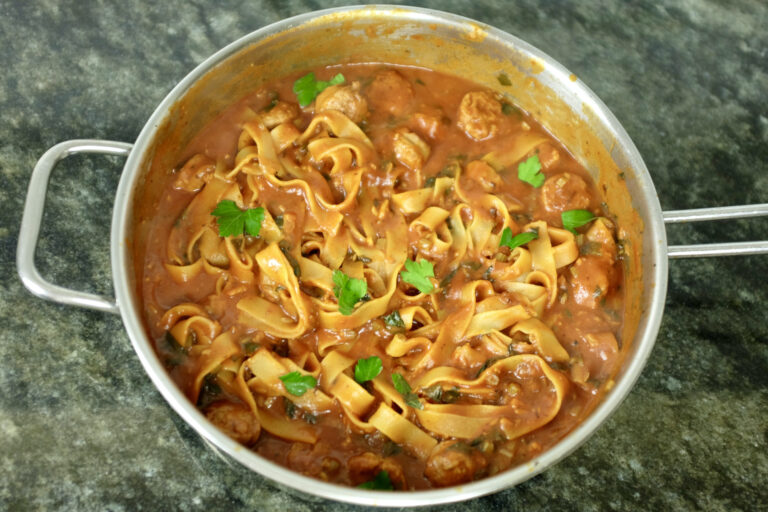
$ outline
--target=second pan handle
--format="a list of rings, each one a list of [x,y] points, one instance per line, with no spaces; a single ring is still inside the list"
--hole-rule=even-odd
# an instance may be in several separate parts
[[[681,210],[663,212],[663,219],[665,224],[746,218],[768,216],[768,203],[761,204]],[[676,245],[668,247],[668,258],[684,258],[747,255],[768,254],[768,241],[748,241],[746,242],[718,243],[694,245]]]
[[[50,283],[41,276],[34,263],[34,257],[41,225],[48,182],[51,172],[60,160],[69,156],[81,153],[94,153],[121,156],[127,156],[133,146],[127,143],[97,140],[70,140],[58,144],[49,149],[39,160],[32,173],[24,208],[17,250],[17,267],[18,273],[25,287],[34,294],[42,298],[65,304],[73,305],[110,313],[119,313],[118,306],[114,298],[69,289]]]

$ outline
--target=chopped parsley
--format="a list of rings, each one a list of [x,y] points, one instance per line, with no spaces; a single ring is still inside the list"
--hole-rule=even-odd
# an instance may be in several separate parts
[[[454,267],[440,282],[440,288],[444,288],[449,285],[452,280],[455,276],[458,270],[458,267]]]
[[[428,398],[434,402],[443,403],[453,403],[457,401],[460,395],[459,389],[455,387],[445,390],[440,385],[436,384],[422,389],[423,394]]]
[[[404,377],[398,373],[393,373],[391,376],[392,381],[396,390],[403,396],[405,403],[411,407],[418,409],[423,409],[423,405],[416,394],[412,392],[412,389]]]
[[[343,315],[347,316],[352,314],[355,304],[363,299],[367,293],[367,282],[363,279],[351,278],[339,270],[334,270],[332,277],[334,285],[333,292],[338,301],[339,307],[339,312]]]
[[[363,383],[372,380],[380,374],[382,370],[382,360],[377,356],[370,356],[372,357],[358,360],[355,366],[354,373],[355,380],[359,383]]]
[[[538,155],[534,155],[518,165],[518,178],[522,181],[527,183],[537,188],[541,187],[547,178],[541,172],[541,164]]]
[[[221,200],[211,214],[216,217],[220,237],[233,236],[239,236],[245,233],[255,237],[259,236],[260,231],[265,215],[264,207],[250,208],[242,211],[233,200]]]
[[[336,75],[329,81],[321,81],[316,79],[314,72],[311,72],[295,81],[293,87],[293,91],[296,95],[301,107],[306,107],[314,101],[318,94],[328,87],[334,85],[338,85],[345,82],[344,76],[340,73]]]
[[[395,490],[389,476],[386,470],[381,470],[375,477],[374,479],[364,483],[358,485],[358,488],[372,490]]]
[[[507,116],[509,116],[513,114],[515,114],[521,118],[521,114],[518,108],[511,104],[506,102],[505,102],[503,103],[502,104],[502,113]]]
[[[400,273],[401,278],[406,282],[413,285],[422,293],[428,294],[434,290],[434,284],[428,279],[434,276],[434,269],[432,263],[422,258],[418,263],[409,259],[405,263],[405,270]]]
[[[508,226],[503,230],[499,246],[508,246],[511,250],[516,248],[538,238],[538,231],[534,230],[534,231],[523,232],[513,236],[510,228]]]
[[[283,402],[284,408],[286,415],[291,419],[295,419],[297,411],[297,407],[294,402],[287,398],[283,396]]]
[[[386,315],[384,319],[387,326],[391,327],[400,328],[404,328],[405,324],[398,310],[394,310],[393,312],[388,315]]]
[[[500,359],[495,357],[487,360],[484,363],[478,371],[475,376],[475,380],[476,379],[488,368]]]
[[[497,75],[497,79],[501,86],[511,86],[512,84],[511,80],[510,79],[506,73],[502,72],[501,72]]]
[[[244,343],[243,348],[246,355],[249,356],[253,355],[260,348],[260,344],[252,341],[249,341]]]
[[[295,257],[290,253],[288,248],[281,244],[280,247],[281,251],[290,265],[292,269],[294,274],[297,278],[301,278],[301,269],[299,264]]]
[[[279,377],[282,382],[287,392],[295,396],[303,396],[308,390],[316,387],[317,383],[316,379],[310,375],[302,375],[299,371],[294,371]]]

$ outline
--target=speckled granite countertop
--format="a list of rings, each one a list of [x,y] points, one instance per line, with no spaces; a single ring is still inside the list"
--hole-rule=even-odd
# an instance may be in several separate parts
[[[150,113],[171,87],[204,58],[235,38],[287,16],[345,2],[277,1],[226,2],[214,9],[201,2],[77,2],[0,0],[0,348],[0,510],[49,510],[350,510],[354,507],[301,499],[280,491],[262,477],[219,461],[165,403],[140,367],[118,317],[51,304],[26,293],[15,273],[15,252],[23,201],[32,166],[45,149],[62,140],[88,137],[133,142]],[[768,510],[768,256],[671,261],[666,312],[654,352],[634,391],[614,415],[583,447],[558,465],[512,490],[440,510]],[[665,210],[768,201],[768,5],[761,0],[721,2],[694,1],[582,2],[476,1],[410,2],[463,14],[516,34],[555,57],[585,81],[617,115],[646,159]],[[105,293],[111,292],[107,237],[112,200],[121,166],[120,160],[84,157],[67,160],[53,175],[37,259],[43,275],[60,284]],[[768,220],[680,226],[670,232],[672,243],[756,239],[768,239]]]

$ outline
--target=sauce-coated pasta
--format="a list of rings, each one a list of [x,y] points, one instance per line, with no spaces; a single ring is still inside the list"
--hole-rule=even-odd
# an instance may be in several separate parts
[[[405,490],[455,485],[492,475],[531,458],[561,438],[585,416],[609,383],[618,360],[622,307],[620,248],[589,174],[537,123],[501,96],[469,82],[427,70],[383,65],[348,65],[314,71],[323,81],[296,75],[257,90],[204,129],[187,150],[188,158],[169,178],[148,232],[141,286],[147,328],[172,377],[215,425],[259,454],[302,473],[335,483]],[[309,103],[302,108],[295,92],[310,95]]]

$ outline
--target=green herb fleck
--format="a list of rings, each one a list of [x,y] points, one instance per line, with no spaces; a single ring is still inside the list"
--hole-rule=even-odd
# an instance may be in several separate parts
[[[267,106],[263,109],[265,111],[263,112],[268,112],[272,110],[277,104],[278,102],[278,98],[276,97],[274,97]]]
[[[512,84],[511,80],[510,79],[506,73],[502,72],[501,72],[497,75],[497,79],[499,83],[503,86],[511,86]]]
[[[435,289],[429,278],[434,276],[434,269],[432,263],[422,258],[418,263],[409,259],[405,263],[405,270],[400,273],[401,278],[406,282],[413,285],[422,293],[426,294],[430,293]]]
[[[211,214],[216,217],[219,230],[220,237],[233,236],[240,236],[245,232],[250,235],[255,237],[259,236],[260,231],[265,215],[265,211],[263,207],[251,208],[242,211],[233,200],[221,200]]]
[[[287,248],[281,245],[280,248],[287,260],[291,266],[295,276],[299,279],[301,276],[301,269],[299,264],[295,257],[291,254]]]
[[[244,351],[247,356],[251,356],[253,354],[260,348],[260,344],[257,343],[252,341],[247,341],[243,346]]]
[[[423,394],[428,398],[434,402],[447,404],[448,403],[453,403],[457,401],[460,395],[459,389],[456,386],[446,390],[442,388],[442,386],[436,384],[422,389]]]
[[[314,72],[311,72],[295,81],[293,91],[296,95],[301,106],[305,107],[312,103],[318,94],[328,87],[334,85],[338,85],[345,82],[344,76],[340,73],[336,75],[329,81],[321,81],[316,79]]]
[[[401,328],[405,328],[404,322],[398,310],[396,310],[391,313],[385,317],[385,321],[386,325],[390,327]]]
[[[398,373],[393,373],[391,376],[392,381],[396,390],[402,395],[407,405],[417,409],[423,409],[423,405],[416,394],[412,392],[412,389],[404,377]]]
[[[483,264],[478,261],[465,261],[461,263],[461,266],[471,271],[475,271],[479,270],[482,266],[482,265]]]
[[[387,440],[382,447],[381,451],[383,456],[388,457],[402,452],[401,446],[396,443],[392,442],[391,440]]]
[[[377,356],[372,356],[368,358],[358,360],[355,366],[354,373],[355,380],[359,383],[363,383],[372,380],[380,374],[382,370],[382,360]]]
[[[204,409],[213,402],[217,400],[222,391],[219,385],[218,385],[216,376],[214,373],[210,373],[205,376],[198,396],[197,405],[198,408]]]
[[[484,371],[495,363],[498,359],[499,358],[491,358],[485,361],[485,362],[478,371],[475,376],[476,380]]]
[[[375,477],[373,480],[358,485],[358,488],[372,490],[395,490],[389,476],[386,470],[381,470]]]
[[[291,419],[293,419],[296,417],[297,407],[294,402],[287,398],[283,396],[283,404],[286,415]]]
[[[426,397],[435,402],[440,402],[441,400],[443,391],[442,386],[436,384],[422,389],[422,392]]]
[[[526,244],[538,238],[538,230],[519,233],[519,234],[512,236],[511,228],[507,227],[503,230],[499,246],[508,246],[512,250],[518,247]]]
[[[458,267],[457,267],[453,269],[440,281],[440,286],[441,288],[445,288],[451,281],[455,276],[458,270]]]
[[[443,390],[441,401],[444,403],[453,403],[457,401],[460,396],[460,392],[457,387],[453,387],[447,390]]]
[[[317,383],[316,379],[310,375],[302,375],[299,371],[294,371],[279,377],[283,384],[287,392],[295,396],[303,396],[308,390],[316,387]]]
[[[527,183],[537,188],[541,187],[546,180],[546,176],[541,173],[541,164],[538,155],[534,155],[518,165],[518,178],[522,181]]]
[[[363,279],[351,278],[339,270],[334,270],[332,277],[334,285],[333,292],[338,301],[339,307],[339,312],[343,315],[347,316],[352,314],[355,304],[361,300],[367,294],[367,282]]]
[[[602,245],[598,242],[588,241],[580,246],[579,251],[581,255],[597,255],[597,256],[601,255]]]

